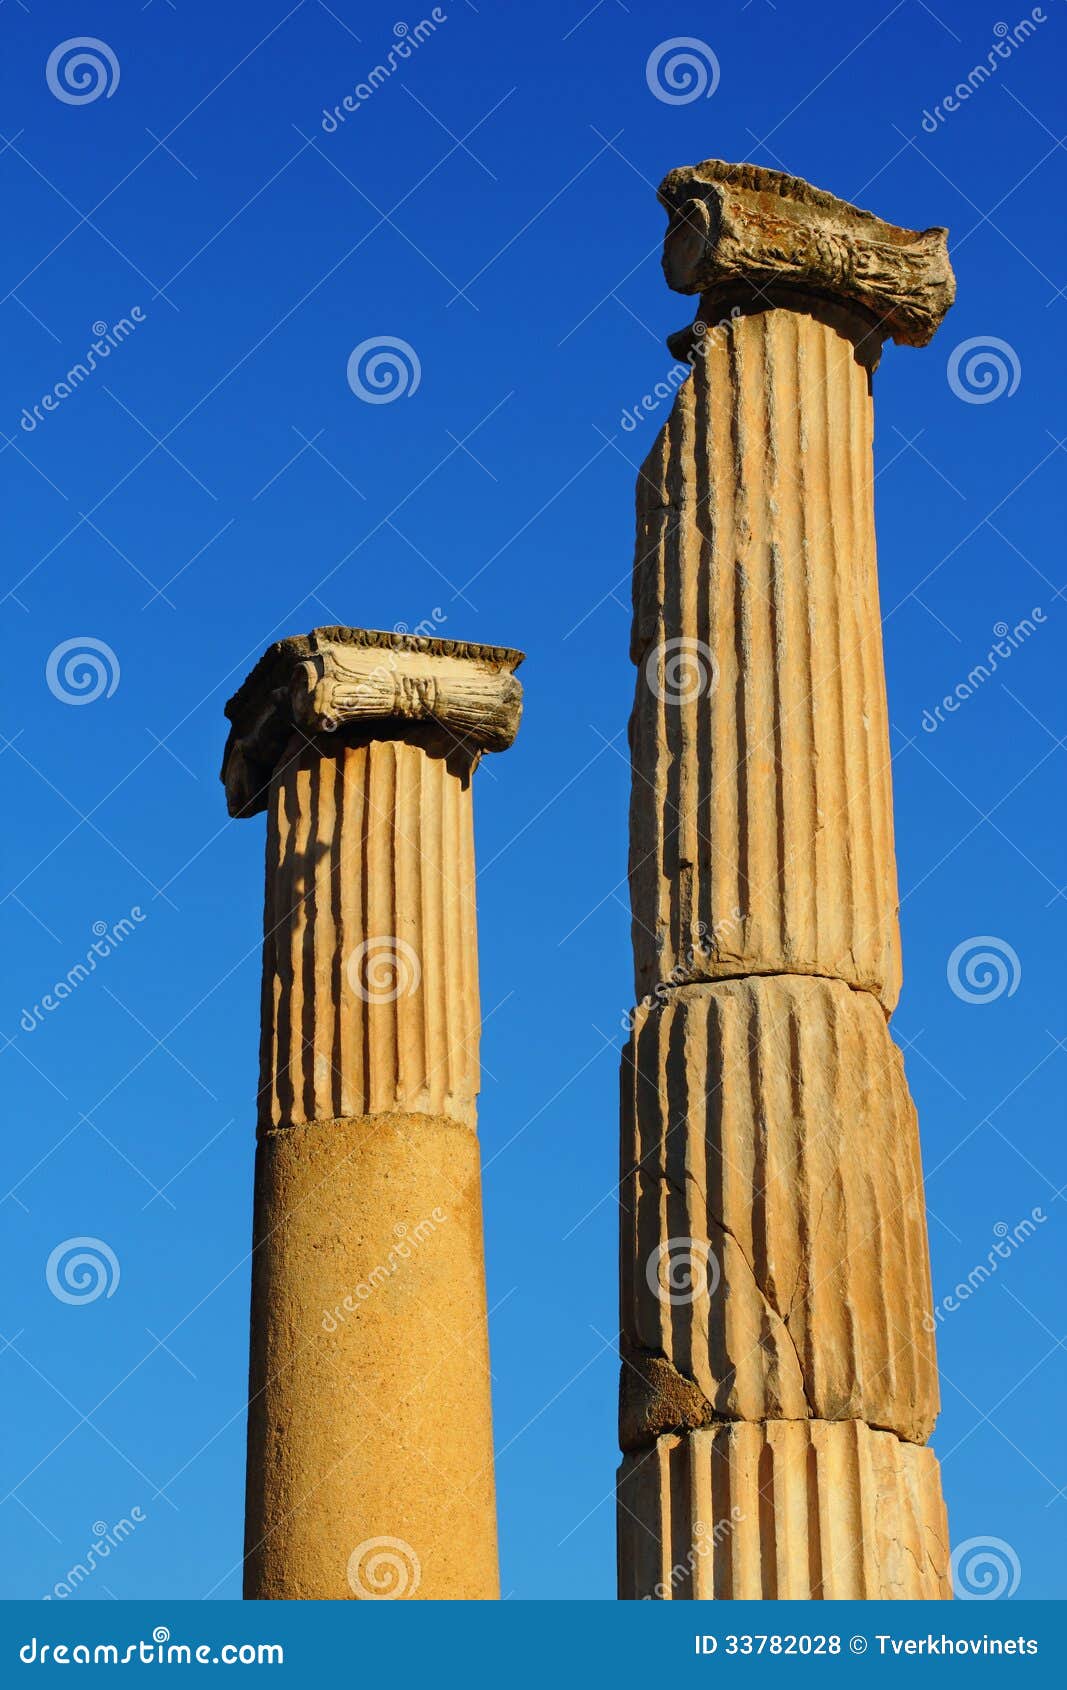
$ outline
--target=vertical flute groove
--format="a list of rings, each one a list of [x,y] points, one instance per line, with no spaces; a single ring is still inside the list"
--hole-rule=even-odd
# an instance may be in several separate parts
[[[622,1068],[620,1595],[676,1599],[946,1597],[946,1528],[937,1461],[925,1446],[939,1406],[916,1114],[886,1022],[900,988],[889,749],[874,547],[869,377],[843,332],[798,310],[768,309],[741,316],[707,339],[638,478],[632,655],[639,671],[633,712],[630,880],[638,1003]]]
[[[620,1473],[621,1597],[625,1599],[850,1600],[913,1600],[949,1598],[947,1527],[935,1453],[854,1421],[836,1424],[815,1421],[727,1425],[659,1438],[653,1450],[625,1457]],[[670,1545],[671,1561],[656,1549]],[[686,1530],[671,1531],[679,1516]]]
[[[478,1083],[478,1014],[474,874],[469,777],[403,740],[309,749],[282,766],[271,795],[267,879],[277,888],[267,907],[261,1052],[261,1123],[275,1127],[394,1111],[433,1114],[473,1125]]]
[[[871,431],[867,374],[835,331],[803,314],[769,311],[734,321],[695,367],[639,476],[634,645],[638,679],[631,730],[634,783],[630,877],[638,996],[662,982],[781,972],[822,974],[876,993],[889,1012],[900,990],[888,745],[869,482],[858,468]]]

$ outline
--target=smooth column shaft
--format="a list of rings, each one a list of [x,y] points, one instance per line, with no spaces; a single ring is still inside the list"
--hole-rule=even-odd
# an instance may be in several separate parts
[[[269,1130],[257,1148],[245,1595],[263,1598],[333,1599],[393,1595],[432,1599],[496,1598],[498,1582],[478,1144],[468,1127],[425,1116],[378,1116]]]

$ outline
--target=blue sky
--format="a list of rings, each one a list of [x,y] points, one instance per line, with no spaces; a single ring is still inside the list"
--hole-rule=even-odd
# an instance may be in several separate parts
[[[1021,1597],[1062,1597],[1064,1519],[1064,1020],[1062,386],[1053,364],[1064,333],[1062,59],[1067,22],[1061,0],[954,112],[942,101],[1022,18],[956,0],[702,5],[547,0],[534,7],[450,0],[418,49],[332,132],[321,121],[426,13],[342,0],[6,4],[3,15],[4,405],[5,828],[2,883],[4,1136],[3,1593],[43,1596],[87,1550],[98,1526],[144,1515],[80,1598],[239,1595],[263,822],[228,822],[218,776],[225,700],[269,641],[329,621],[388,628],[436,617],[444,634],[525,648],[526,719],[515,749],[483,766],[476,789],[485,1071],[481,1110],[504,1591],[520,1598],[614,1595],[617,1063],[630,986],[626,851],[629,584],[634,475],[667,408],[626,429],[620,420],[672,367],[663,340],[692,314],[662,283],[656,185],[668,168],[712,155],[784,167],[902,224],[949,224],[959,301],[929,350],[888,349],[875,381],[877,502],[906,978],[892,1032],[904,1046],[923,1131],[935,1297],[943,1297],[1036,1207],[1046,1219],[939,1328],[944,1407],[937,1433],[954,1543],[995,1536],[1012,1549]],[[79,1236],[105,1241],[120,1267],[113,1294],[72,1306],[50,1293],[45,1268],[56,1245]],[[361,402],[345,375],[355,347],[387,335],[413,348],[420,380],[394,403]],[[645,79],[650,54],[673,37],[696,37],[719,68],[712,95],[670,104]],[[111,49],[99,98],[62,100],[45,74],[54,47],[87,34]],[[950,988],[949,958],[977,937],[993,940],[1008,983],[972,1003]],[[87,638],[106,648],[101,696],[71,705],[56,648]],[[32,1005],[123,917],[132,929],[70,999],[36,1019]],[[1026,616],[1035,630],[932,732],[923,719]],[[132,324],[74,392],[33,413],[96,339],[123,318]],[[954,351],[970,340],[992,349],[971,383],[949,377]]]

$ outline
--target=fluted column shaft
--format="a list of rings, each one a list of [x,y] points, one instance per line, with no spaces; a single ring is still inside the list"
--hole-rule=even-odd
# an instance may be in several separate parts
[[[643,1422],[659,1430],[680,1423],[682,1389],[694,1420],[863,1419],[911,1441],[926,1441],[940,1406],[933,1338],[921,1322],[931,1298],[917,1125],[898,1047],[889,1038],[878,1002],[837,982],[783,975],[678,988],[659,1007],[641,1007],[623,1067],[622,1264],[623,1398],[626,1442],[639,1439]]]
[[[259,1109],[253,1246],[245,1594],[254,1598],[487,1599],[499,1596],[479,1152],[476,1135],[479,1020],[472,783],[488,712],[498,749],[518,725],[517,654],[434,641],[429,652],[412,641],[334,628],[273,648],[229,708],[234,727],[224,769],[233,810],[267,809]]]
[[[861,1421],[788,1421],[723,1423],[681,1436],[664,1434],[649,1451],[625,1457],[620,1473],[620,1598],[829,1600],[950,1598],[946,1528],[937,1460],[931,1449],[903,1443],[890,1432],[873,1430]]]
[[[394,1112],[441,1115],[473,1127],[478,1086],[479,1009],[472,795],[469,771],[400,738],[325,749],[298,740],[290,747],[271,786],[268,815],[261,1061],[260,1122],[263,1127]]]
[[[873,511],[871,371],[885,336],[924,344],[952,297],[943,232],[897,230],[780,172],[711,161],[669,174],[659,195],[671,218],[663,263],[672,286],[702,295],[696,325],[672,345],[693,367],[638,477],[632,656],[638,671],[633,714],[630,880],[637,1003],[622,1071],[619,1595],[665,1599],[948,1596],[947,1533],[936,1458],[925,1446],[939,1407],[934,1343],[923,1317],[931,1299],[918,1127],[899,1052],[886,1029],[901,983],[889,746]]]
[[[899,993],[900,965],[889,748],[873,521],[872,409],[868,374],[845,335],[808,315],[776,309],[733,319],[708,336],[638,479],[632,656],[639,672],[632,726],[631,892],[637,997],[659,982],[778,972],[825,975],[877,993],[890,1011]]]

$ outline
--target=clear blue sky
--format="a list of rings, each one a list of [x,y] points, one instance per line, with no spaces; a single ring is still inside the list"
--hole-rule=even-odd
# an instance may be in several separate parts
[[[537,7],[447,0],[445,21],[331,134],[321,121],[425,12],[333,0],[8,5],[3,12],[3,199],[5,700],[3,891],[4,1273],[3,1591],[40,1597],[87,1551],[96,1524],[146,1518],[81,1592],[85,1599],[239,1594],[263,821],[228,822],[218,778],[225,699],[270,640],[327,622],[410,627],[438,612],[443,633],[524,647],[527,714],[517,746],[476,780],[485,1072],[481,1106],[504,1590],[518,1597],[611,1597],[614,1591],[617,1065],[630,984],[626,848],[629,585],[634,477],[664,410],[627,432],[619,420],[672,366],[662,340],[692,314],[662,283],[656,184],[669,167],[713,155],[784,167],[903,224],[949,224],[960,299],[930,350],[889,349],[876,379],[878,517],[907,982],[893,1032],[904,1046],[924,1135],[935,1295],[942,1297],[1036,1206],[1048,1218],[940,1328],[944,1407],[937,1431],[954,1541],[994,1535],[1013,1547],[1024,1597],[1064,1596],[1064,1249],[1065,933],[1062,490],[1063,192],[1063,4],[943,121],[922,122],[1018,18],[965,0],[664,5],[645,0],[541,0]],[[352,349],[379,335],[408,341],[422,368],[417,391],[386,405],[361,402],[345,378]],[[106,1242],[121,1268],[114,1295],[71,1306],[49,1292],[45,1267],[56,1244],[85,1235]],[[713,97],[671,105],[649,91],[648,55],[676,35],[706,42],[721,71]],[[111,95],[70,104],[45,79],[52,48],[87,32],[110,46],[120,73]],[[111,694],[74,707],[48,686],[49,654],[84,635],[109,647],[120,672]],[[978,1005],[950,990],[946,965],[961,942],[990,935],[1017,985]],[[146,916],[67,1002],[26,1031],[22,1015],[135,905]],[[954,348],[991,337],[1013,393],[968,403],[948,380]],[[1047,618],[934,732],[922,719],[1035,607]],[[106,324],[134,328],[73,393],[32,416]]]

